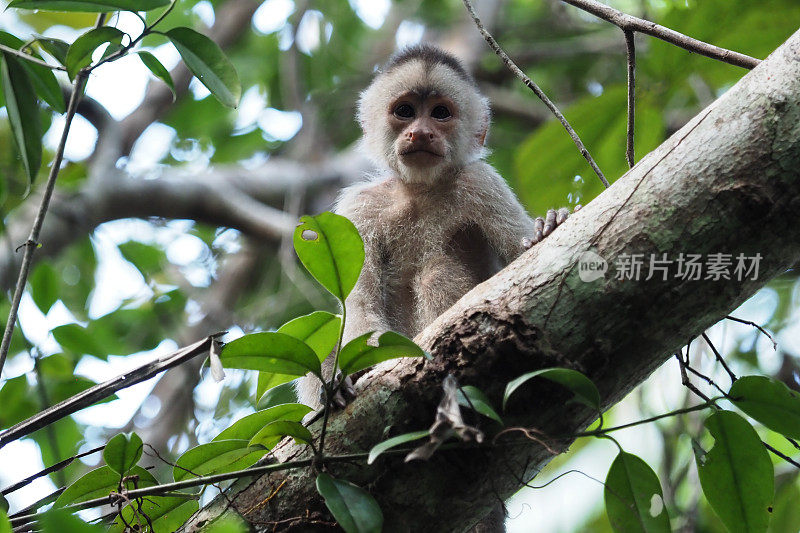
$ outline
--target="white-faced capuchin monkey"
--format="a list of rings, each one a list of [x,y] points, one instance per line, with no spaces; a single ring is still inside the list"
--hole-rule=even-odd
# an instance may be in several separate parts
[[[548,211],[546,218],[531,219],[501,176],[483,159],[486,154],[484,143],[490,121],[489,101],[479,92],[475,81],[456,58],[438,48],[424,45],[408,48],[392,57],[360,97],[357,118],[363,130],[363,146],[380,169],[378,175],[343,190],[334,210],[352,220],[364,240],[366,257],[358,282],[346,301],[347,309],[344,343],[369,331],[394,330],[412,338],[477,284],[492,276],[524,251],[551,233],[570,214],[566,208]],[[319,410],[322,406],[321,383],[310,374],[297,382],[298,400]],[[504,531],[502,507],[476,527],[473,531]],[[332,357],[324,365],[326,377],[331,372]]]
[[[456,58],[436,47],[424,45],[405,49],[392,57],[361,95],[358,105],[358,119],[363,131],[363,146],[380,169],[378,175],[342,190],[334,211],[351,219],[364,239],[366,256],[363,270],[347,301],[347,317],[343,339],[344,343],[369,331],[394,330],[412,338],[478,283],[486,280],[530,247],[551,233],[570,214],[566,208],[548,211],[546,218],[531,219],[497,171],[482,159],[486,154],[484,143],[490,121],[489,101],[479,92],[475,81]],[[297,383],[298,400],[317,409],[321,408],[321,385],[315,376],[306,376]]]

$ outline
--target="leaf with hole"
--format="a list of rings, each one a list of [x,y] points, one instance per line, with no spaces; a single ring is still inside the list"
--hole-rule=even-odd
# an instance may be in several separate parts
[[[28,179],[25,195],[27,195],[41,165],[42,153],[40,116],[33,85],[26,69],[11,54],[4,53],[0,55],[0,75],[7,114],[15,144],[22,160]]]
[[[52,11],[81,12],[92,12],[129,11],[135,12],[146,11],[169,5],[170,0],[13,0],[9,3],[9,7],[24,9]]]
[[[195,76],[223,105],[234,108],[238,106],[241,95],[241,85],[235,68],[216,43],[204,35],[185,27],[180,27],[164,32],[178,51],[187,67]]]
[[[763,376],[744,376],[733,383],[729,393],[733,403],[748,415],[772,430],[794,439],[800,439],[800,394],[790,389],[782,382]]]
[[[476,387],[468,385],[458,388],[457,399],[459,405],[470,408],[487,417],[494,420],[503,425],[502,419],[492,406],[490,401],[486,395],[481,390]]]
[[[339,336],[341,324],[341,316],[326,311],[317,311],[310,314],[298,317],[282,325],[277,331],[294,337],[304,342],[314,350],[321,362],[335,349]]]
[[[79,37],[71,44],[66,57],[66,65],[68,74],[70,79],[74,79],[78,71],[82,68],[88,66],[91,62],[93,52],[100,46],[106,43],[115,44],[120,44],[125,34],[114,27],[104,26],[90,30]]]
[[[126,434],[122,433],[116,435],[109,440],[103,451],[103,457],[107,465],[120,475],[126,475],[129,470],[135,466],[141,457],[143,450],[143,444],[141,438],[134,432]]]
[[[325,473],[317,475],[316,486],[319,493],[324,499],[326,505],[340,526],[348,533],[378,533],[382,530],[383,520],[382,512],[378,504],[370,494],[360,487],[344,480],[339,480]]]
[[[62,507],[72,504],[106,496],[113,492],[118,492],[121,476],[108,466],[102,466],[87,473],[66,488],[62,494],[55,500],[54,507]],[[158,485],[158,482],[150,472],[139,466],[135,466],[129,470],[127,475],[130,479],[126,480],[125,489],[143,488]]]
[[[142,62],[151,72],[155,76],[166,84],[172,93],[172,99],[174,103],[176,99],[176,94],[173,80],[169,72],[159,60],[152,54],[146,51],[139,51],[137,54]]]
[[[225,345],[219,357],[226,368],[236,368],[263,371],[296,376],[302,376],[309,372],[319,376],[321,371],[320,362],[315,352],[303,342],[289,335],[276,332],[262,332],[243,336]]]
[[[604,497],[607,516],[615,532],[622,533],[653,533],[660,532],[669,533],[671,529],[669,517],[664,504],[662,488],[657,476],[647,463],[635,455],[620,451],[610,468],[605,481]]]
[[[295,251],[303,264],[313,277],[338,299],[343,302],[354,286],[359,277],[364,261],[364,244],[355,226],[345,217],[329,212],[325,212],[315,216],[303,216],[294,232],[293,239]]]
[[[272,449],[283,437],[288,436],[293,437],[296,443],[310,444],[313,440],[313,436],[307,428],[298,422],[287,420],[279,420],[270,423],[260,429],[250,441],[250,446],[262,446],[268,449]]]
[[[360,336],[347,343],[341,350],[339,360],[340,369],[345,376],[387,360],[402,357],[421,357],[425,355],[423,350],[411,340],[398,333],[392,331],[388,331],[379,336],[377,346],[373,346],[366,343],[372,335],[372,331]]]
[[[573,392],[575,396],[575,400],[598,411],[600,410],[600,397],[599,392],[593,382],[583,374],[577,371],[565,368],[549,368],[527,373],[522,375],[508,383],[504,394],[503,405],[504,411],[511,395],[521,386],[532,378],[539,377],[558,383]]]
[[[184,452],[177,460],[173,469],[173,477],[176,482],[195,477],[230,472],[243,469],[253,465],[266,453],[263,447],[252,447],[248,445],[248,440],[242,439],[232,439],[215,441],[199,445]]]
[[[304,416],[310,412],[311,408],[305,405],[297,403],[288,403],[279,405],[250,414],[235,422],[230,426],[218,434],[212,441],[234,439],[251,439],[264,427],[268,424],[276,421],[283,420],[298,422],[302,420]]]
[[[719,411],[706,418],[705,427],[715,439],[713,448],[704,454],[695,446],[695,457],[701,486],[706,499],[731,533],[752,533],[766,531],[770,518],[770,509],[774,492],[774,471],[769,456],[758,435],[749,423],[739,415],[730,411]]]
[[[428,430],[423,430],[399,435],[386,440],[376,445],[370,450],[367,462],[367,464],[371,464],[382,454],[388,450],[397,446],[427,437],[431,434]]]

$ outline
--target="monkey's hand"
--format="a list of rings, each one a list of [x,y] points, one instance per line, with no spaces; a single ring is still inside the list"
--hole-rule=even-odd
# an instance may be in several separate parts
[[[567,220],[570,213],[568,208],[561,208],[557,210],[550,209],[544,218],[538,216],[534,222],[534,235],[530,238],[523,238],[522,244],[525,249],[529,249],[535,244],[540,242],[549,235],[560,225]],[[572,212],[576,212],[582,207],[578,204]]]

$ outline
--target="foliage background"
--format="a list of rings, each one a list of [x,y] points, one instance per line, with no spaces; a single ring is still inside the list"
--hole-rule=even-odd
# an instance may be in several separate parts
[[[360,132],[352,117],[358,91],[365,86],[373,69],[396,48],[423,38],[454,47],[472,67],[494,110],[490,160],[509,181],[531,214],[568,204],[587,203],[602,187],[563,131],[483,43],[457,0],[265,2],[182,0],[166,22],[169,26],[219,27],[235,15],[244,20],[226,48],[242,79],[244,97],[238,110],[223,109],[197,81],[179,88],[176,103],[151,100],[155,83],[146,87],[147,72],[131,58],[106,66],[89,80],[88,100],[68,146],[68,163],[59,179],[58,201],[48,215],[51,224],[69,222],[68,236],[57,243],[45,241],[29,285],[0,394],[0,427],[7,427],[76,392],[213,331],[230,330],[229,339],[244,332],[273,329],[291,317],[335,304],[298,269],[289,240],[219,225],[200,209],[146,209],[135,219],[106,216],[98,221],[85,207],[123,182],[140,201],[152,182],[176,177],[221,183],[207,198],[241,192],[240,176],[257,177],[248,195],[292,215],[326,210],[340,185],[358,178],[368,165],[353,151]],[[503,47],[562,109],[609,178],[615,179],[625,172],[625,44],[620,30],[555,0],[510,0],[481,6],[494,15],[491,30]],[[0,457],[0,487],[75,453],[96,446],[122,428],[136,428],[145,441],[171,456],[208,439],[231,421],[253,411],[254,377],[232,372],[222,388],[194,369],[156,386],[150,382],[120,393],[120,398],[60,422],[4,449]],[[637,157],[647,153],[742,76],[744,71],[637,34]],[[800,26],[800,7],[795,0],[621,0],[607,3],[711,43],[762,58]],[[754,296],[734,315],[760,323],[778,338],[778,350],[748,326],[729,323],[714,326],[709,334],[736,371],[769,374],[800,390],[800,285],[791,271]],[[555,460],[537,484],[571,469],[579,469],[542,490],[525,489],[510,502],[510,530],[526,531],[526,523],[546,524],[548,531],[610,530],[601,508],[602,480],[615,452],[611,444],[591,443]],[[686,531],[723,531],[721,524],[700,495],[687,434],[697,434],[699,419],[688,415],[626,432],[620,439],[628,450],[645,457],[660,475],[674,524]],[[5,115],[0,112],[0,203],[5,253],[0,271],[4,289],[9,289],[17,272],[7,258],[20,242],[12,228],[25,223],[35,194],[23,200],[26,181],[21,161],[16,157]],[[692,401],[681,386],[677,368],[669,363],[609,414],[609,425],[678,408]],[[93,23],[93,15],[20,13],[9,10],[0,14],[0,28],[24,37],[35,32],[70,40]],[[800,481],[787,464],[776,464],[777,491],[771,528],[775,531],[800,531]],[[18,508],[87,471],[87,463],[80,462],[13,495],[12,506]],[[169,67],[178,63],[175,51],[156,38],[144,42]],[[52,150],[62,122],[43,111],[48,149]],[[702,343],[695,343],[692,356],[711,374],[713,356]],[[103,141],[121,129],[128,137],[108,155]],[[764,429],[761,437],[789,455],[798,453]],[[138,22],[123,16],[116,22],[121,28]]]

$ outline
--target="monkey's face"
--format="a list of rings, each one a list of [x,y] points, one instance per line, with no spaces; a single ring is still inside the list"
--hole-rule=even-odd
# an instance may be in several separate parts
[[[451,159],[451,149],[449,141],[458,122],[458,110],[456,105],[451,99],[433,92],[429,94],[421,94],[417,92],[406,92],[391,102],[388,111],[388,124],[395,137],[393,148],[398,161],[403,165],[419,171],[447,164]]]

